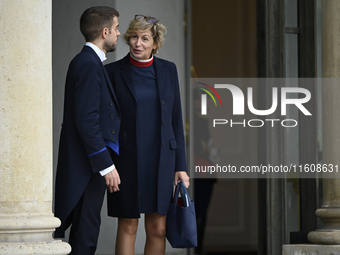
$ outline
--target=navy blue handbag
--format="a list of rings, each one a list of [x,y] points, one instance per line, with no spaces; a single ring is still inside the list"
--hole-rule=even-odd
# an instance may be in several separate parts
[[[173,248],[191,248],[197,246],[197,230],[195,209],[194,205],[194,201],[191,200],[183,183],[181,181],[177,186],[175,192],[174,198],[171,204],[167,215],[166,224],[166,236],[169,242]],[[181,191],[181,197],[179,200],[179,194]]]

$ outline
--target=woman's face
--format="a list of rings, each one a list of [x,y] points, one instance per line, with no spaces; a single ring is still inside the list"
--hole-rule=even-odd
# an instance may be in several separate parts
[[[151,30],[146,30],[148,31],[142,32],[136,31],[130,38],[129,40],[130,52],[135,58],[143,60],[146,60],[150,58],[152,50],[156,48],[157,47],[157,43],[155,43],[154,39],[153,39]]]

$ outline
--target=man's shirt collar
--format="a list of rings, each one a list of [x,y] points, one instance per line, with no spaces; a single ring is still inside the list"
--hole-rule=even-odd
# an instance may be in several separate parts
[[[85,45],[91,47],[96,53],[102,62],[103,62],[107,59],[105,53],[97,47],[97,46],[90,42],[86,42]]]

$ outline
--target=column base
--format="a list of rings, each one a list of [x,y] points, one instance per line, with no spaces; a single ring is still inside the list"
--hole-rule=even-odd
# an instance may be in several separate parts
[[[9,255],[7,254],[16,255],[28,255],[32,254],[37,255],[65,255],[70,253],[71,252],[71,248],[69,244],[61,241],[62,240],[53,240],[55,241],[45,242],[31,242],[19,243],[21,242],[15,243],[0,243],[0,255]]]
[[[298,244],[296,245],[283,245],[283,249],[282,255],[331,255],[340,254],[340,246],[338,245],[320,245]]]
[[[323,228],[313,231],[308,234],[308,239],[311,243],[320,244],[331,245],[340,244],[340,208],[338,207],[324,207],[317,209],[315,213],[317,217],[321,219],[324,224]]]
[[[60,226],[60,220],[51,213],[47,214],[40,214],[32,215],[28,214],[16,215],[0,215],[0,255],[34,255],[65,255],[71,253],[71,248],[69,244],[52,238],[52,234],[56,227]]]
[[[320,244],[333,245],[340,244],[340,230],[326,230],[318,229],[320,230],[313,231],[308,234],[308,240],[313,243]]]

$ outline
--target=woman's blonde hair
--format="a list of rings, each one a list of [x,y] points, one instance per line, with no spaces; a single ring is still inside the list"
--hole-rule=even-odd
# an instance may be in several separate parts
[[[163,46],[164,42],[165,41],[164,36],[166,33],[166,28],[163,24],[159,23],[156,19],[149,16],[137,15],[143,17],[141,18],[131,20],[128,28],[126,32],[123,37],[126,43],[129,45],[129,43],[130,37],[136,33],[136,31],[143,32],[150,30],[151,30],[152,36],[157,46],[156,48],[151,51],[153,55],[157,54],[158,50]]]

